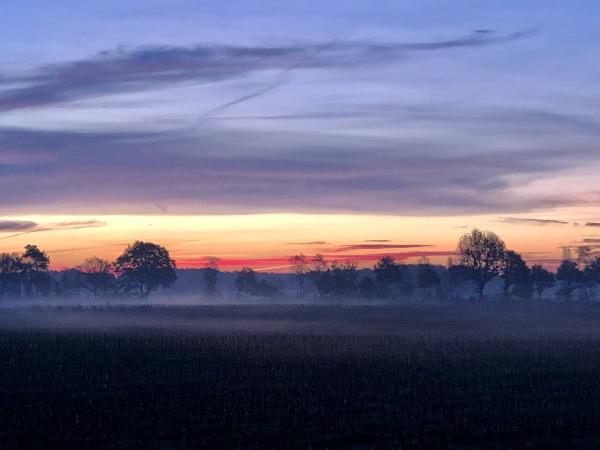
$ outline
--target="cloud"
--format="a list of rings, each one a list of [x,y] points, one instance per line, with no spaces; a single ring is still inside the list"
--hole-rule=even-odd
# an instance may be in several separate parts
[[[0,221],[0,232],[13,231],[11,232],[19,231],[19,232],[6,236],[0,237],[0,240],[7,239],[32,233],[51,231],[68,230],[76,230],[86,228],[92,228],[105,226],[107,223],[96,220],[87,220],[85,221],[65,221],[56,223],[38,224],[34,222],[22,221]],[[12,223],[17,225],[17,228],[3,228],[2,223],[12,222]]]
[[[385,239],[372,239],[370,240],[366,240],[363,242],[374,243],[387,243],[392,241]]]
[[[582,200],[574,195],[553,191],[521,194],[515,187],[552,177],[568,169],[584,166],[596,157],[596,146],[573,146],[568,153],[560,146],[528,147],[503,151],[462,152],[435,142],[411,142],[383,138],[340,135],[310,132],[240,130],[207,123],[201,133],[194,129],[128,132],[106,131],[52,131],[0,128],[0,154],[7,155],[9,163],[0,163],[0,190],[3,194],[0,213],[14,215],[33,210],[85,214],[118,213],[156,213],[156,205],[169,205],[169,214],[184,214],[292,211],[297,212],[356,212],[418,214],[518,213],[533,209],[578,205]]]
[[[363,244],[353,244],[339,247],[333,252],[340,252],[362,250],[379,250],[396,249],[419,248],[426,247],[430,247],[433,245],[425,244]]]
[[[511,224],[524,225],[544,226],[551,225],[566,225],[570,223],[566,221],[547,219],[528,218],[506,217],[498,220],[499,222]]]
[[[68,230],[72,230],[88,228],[102,227],[106,225],[106,222],[101,221],[97,220],[87,220],[83,221],[66,221],[55,223],[51,223],[44,225],[40,226],[39,231],[45,231]]]
[[[38,226],[36,222],[28,221],[1,220],[0,221],[0,233],[13,232],[19,232],[33,229]]]
[[[123,92],[132,92],[157,88],[176,83],[193,82],[209,83],[244,76],[255,72],[267,70],[294,70],[351,66],[390,62],[403,57],[409,53],[458,48],[478,47],[509,42],[527,37],[533,32],[526,30],[507,34],[495,33],[473,33],[453,39],[424,42],[380,42],[356,41],[270,46],[199,45],[186,47],[176,46],[152,46],[132,48],[125,47],[101,52],[93,57],[76,61],[39,66],[24,74],[0,74],[0,87],[5,86],[0,92],[0,111],[6,111],[47,106],[80,99]],[[276,84],[233,100],[206,114],[212,114],[231,105],[262,94],[276,87]]]
[[[600,227],[600,222],[589,222],[585,223],[585,226],[588,227]]]

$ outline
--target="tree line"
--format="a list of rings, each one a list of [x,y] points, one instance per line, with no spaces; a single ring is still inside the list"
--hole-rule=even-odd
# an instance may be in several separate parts
[[[81,265],[60,272],[58,277],[51,277],[49,268],[50,260],[49,256],[35,245],[27,245],[22,253],[0,253],[0,298],[5,297],[14,298],[48,296],[52,294],[59,296],[77,295],[85,290],[94,296],[107,295],[113,296],[122,295],[135,295],[146,298],[152,290],[170,287],[177,279],[175,261],[171,258],[167,249],[159,245],[150,242],[134,241],[113,263],[97,257],[88,258]]]
[[[545,291],[555,287],[554,294],[559,300],[572,301],[577,292],[577,300],[590,300],[600,282],[600,256],[593,256],[589,248],[579,246],[577,260],[573,260],[568,250],[556,272],[549,271],[540,264],[528,265],[520,254],[507,248],[503,240],[493,232],[475,229],[459,238],[456,250],[456,260],[450,257],[446,267],[432,265],[425,257],[416,265],[399,264],[392,256],[382,256],[367,275],[362,275],[354,262],[337,262],[327,263],[321,254],[311,258],[301,254],[290,257],[290,263],[295,279],[296,296],[301,297],[305,295],[305,287],[309,281],[316,289],[317,296],[325,298],[349,298],[386,299],[418,297],[427,299],[454,300],[459,296],[457,290],[469,281],[474,287],[474,299],[484,301],[486,288],[493,279],[500,279],[502,287],[501,296],[506,299],[531,300],[541,300]],[[252,269],[244,268],[235,282],[239,293],[264,296],[265,292],[275,295],[275,291],[266,289],[261,285]]]
[[[446,267],[431,264],[426,258],[415,265],[400,264],[392,256],[382,256],[369,271],[360,271],[354,262],[327,262],[321,254],[310,257],[300,254],[290,257],[290,263],[296,297],[315,295],[324,298],[396,299],[417,297],[434,300],[456,300],[469,283],[473,286],[474,298],[482,302],[486,296],[486,288],[493,279],[501,280],[502,298],[525,300],[536,299],[541,300],[545,291],[554,288],[553,293],[558,299],[566,301],[591,299],[600,283],[600,257],[594,256],[589,248],[579,247],[576,260],[567,251],[555,274],[538,264],[529,267],[521,255],[507,248],[503,240],[493,232],[475,229],[459,238],[456,251],[456,259],[450,257]],[[170,288],[177,279],[176,265],[166,248],[150,242],[134,241],[113,263],[97,257],[88,258],[79,266],[61,271],[50,277],[50,257],[35,245],[26,245],[22,253],[0,253],[0,298],[80,295],[83,291],[95,296],[133,296],[146,297],[157,288]],[[234,284],[238,296],[273,297],[283,295],[280,286],[259,277],[252,268],[246,267],[237,272]],[[218,260],[211,257],[202,271],[204,293],[209,296],[219,296],[218,284],[219,276]]]

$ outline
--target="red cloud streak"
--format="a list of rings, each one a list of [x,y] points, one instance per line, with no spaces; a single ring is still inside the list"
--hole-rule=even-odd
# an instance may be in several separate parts
[[[323,257],[328,262],[338,261],[342,262],[349,261],[358,263],[365,262],[373,262],[378,260],[384,256],[390,256],[399,261],[403,261],[409,258],[417,257],[454,256],[456,251],[414,251],[412,252],[389,253],[351,254],[324,254]],[[250,267],[259,269],[265,267],[275,267],[280,266],[289,267],[290,263],[290,256],[276,256],[278,257],[255,258],[230,258],[218,259],[218,264],[221,269],[231,269],[245,267]],[[203,257],[199,258],[185,258],[177,259],[177,266],[180,268],[202,268],[208,261],[208,257]]]

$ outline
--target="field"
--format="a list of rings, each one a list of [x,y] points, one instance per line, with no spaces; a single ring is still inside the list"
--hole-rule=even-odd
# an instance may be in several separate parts
[[[255,448],[455,449],[600,448],[600,309],[591,305],[552,305],[530,308],[516,306],[476,307],[387,307],[279,306],[128,307],[61,307],[0,310],[0,448]]]

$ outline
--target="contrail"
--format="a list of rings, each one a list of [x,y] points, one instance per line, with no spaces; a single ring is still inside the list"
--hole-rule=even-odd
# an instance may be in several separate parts
[[[258,90],[237,98],[224,104],[218,106],[202,114],[200,118],[200,123],[202,123],[208,119],[212,116],[225,110],[233,106],[244,102],[261,96],[283,85],[287,81],[282,77],[292,69],[287,69],[278,80]]]
[[[215,114],[223,111],[233,106],[261,96],[285,84],[287,75],[299,66],[304,61],[310,57],[306,55],[300,58],[295,62],[281,72],[276,80],[268,85],[258,90],[237,98],[214,108],[204,113],[200,116],[200,124]],[[327,45],[333,45],[339,40],[334,40]]]
[[[257,272],[261,272],[276,269],[293,267],[293,265],[289,264],[288,265],[284,265],[274,266],[256,269],[253,271]]]
[[[0,237],[0,240],[10,239],[11,238],[20,236],[28,234],[42,231],[46,231],[47,230],[34,229],[36,230],[32,230],[18,233],[9,235],[7,236]]]

